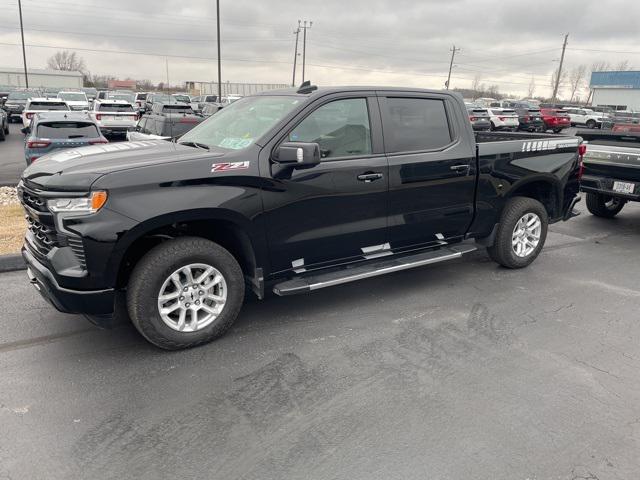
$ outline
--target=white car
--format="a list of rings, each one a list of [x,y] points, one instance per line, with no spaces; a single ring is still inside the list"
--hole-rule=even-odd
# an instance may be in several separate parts
[[[61,91],[57,93],[57,98],[58,98],[66,102],[69,106],[71,110],[79,111],[85,110],[89,110],[89,100],[84,92],[70,91]]]
[[[242,95],[234,94],[229,94],[227,95],[222,97],[222,99],[221,103],[223,106],[227,106],[236,101],[244,97],[240,96]]]
[[[131,103],[121,100],[110,99],[100,100],[96,99],[90,112],[91,117],[95,120],[101,131],[104,135],[119,134],[124,135],[135,128],[138,120],[138,114]]]
[[[515,110],[504,108],[488,108],[491,124],[491,130],[516,130],[519,125],[519,117]]]
[[[22,123],[24,128],[28,127],[31,122],[31,118],[37,113],[52,111],[70,111],[70,108],[66,102],[60,99],[36,98],[31,98],[27,100],[24,110],[21,115]]]
[[[606,114],[588,109],[570,108],[564,108],[563,110],[569,115],[572,126],[585,126],[588,128],[601,128],[603,121],[607,118]]]

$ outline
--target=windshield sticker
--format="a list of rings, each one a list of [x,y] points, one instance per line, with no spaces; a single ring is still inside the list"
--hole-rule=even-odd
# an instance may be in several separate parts
[[[242,149],[248,147],[252,143],[253,139],[247,138],[227,137],[220,142],[220,147],[225,148],[236,150]]]
[[[216,163],[212,164],[211,172],[213,173],[217,172],[221,172],[237,170],[244,170],[248,169],[250,165],[250,161],[241,161],[243,162],[238,162]]]

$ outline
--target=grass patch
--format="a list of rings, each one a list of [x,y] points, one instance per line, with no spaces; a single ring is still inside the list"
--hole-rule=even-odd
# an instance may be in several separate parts
[[[26,228],[26,222],[24,218],[24,211],[20,205],[11,205],[7,206],[0,206],[0,255],[19,253],[23,242]]]

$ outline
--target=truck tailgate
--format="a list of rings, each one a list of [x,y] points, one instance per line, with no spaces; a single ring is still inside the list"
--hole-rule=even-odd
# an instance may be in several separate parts
[[[584,173],[586,177],[602,177],[603,179],[618,180],[627,180],[636,182],[640,182],[640,148],[635,148],[601,145],[589,144],[584,159],[584,163],[585,169]]]

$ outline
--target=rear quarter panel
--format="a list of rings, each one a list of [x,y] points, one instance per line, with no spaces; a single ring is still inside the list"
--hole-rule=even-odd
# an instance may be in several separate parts
[[[579,192],[578,170],[579,166],[577,150],[580,140],[575,137],[569,137],[553,139],[532,135],[530,140],[519,140],[479,143],[478,152],[478,179],[476,203],[476,217],[470,231],[470,235],[479,237],[488,235],[499,220],[506,201],[516,193],[518,189],[535,182],[545,182],[552,186],[555,193],[558,212]]]

